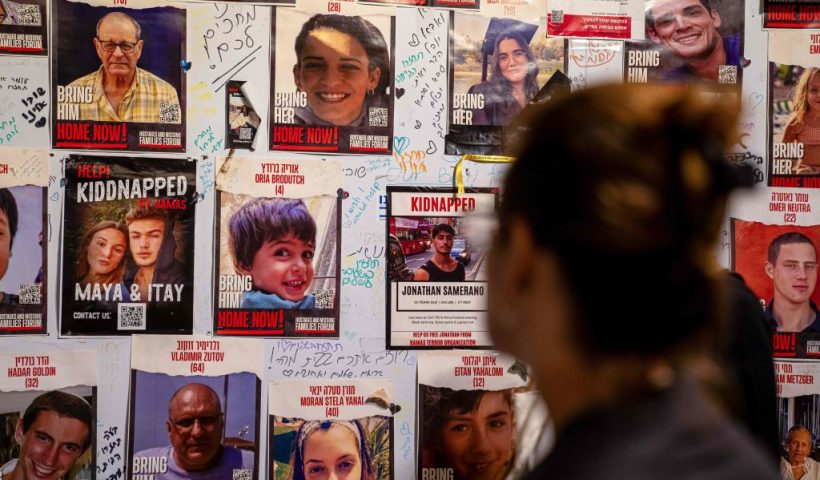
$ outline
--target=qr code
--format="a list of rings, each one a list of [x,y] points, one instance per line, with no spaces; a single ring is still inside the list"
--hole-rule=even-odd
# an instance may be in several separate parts
[[[168,103],[162,102],[160,105],[160,123],[181,123],[180,112],[180,108],[179,104],[173,103]]]
[[[239,130],[239,139],[242,140],[251,140],[252,138],[252,129],[247,127],[241,127]]]
[[[37,26],[42,25],[40,9],[39,5],[23,4],[19,4],[17,11],[18,15],[18,24],[22,25]]]
[[[318,309],[325,309],[334,308],[333,302],[334,304],[335,289],[324,289],[315,291],[315,307]]]
[[[563,10],[552,10],[551,13],[551,23],[559,23],[559,24],[564,22],[564,14]]]
[[[146,330],[146,325],[145,319],[146,317],[146,303],[120,303],[118,306],[118,313],[117,317],[118,321],[118,330]]]
[[[734,65],[719,65],[719,75],[718,80],[720,84],[737,84],[737,71],[738,67]]]
[[[369,108],[369,126],[382,127],[388,126],[388,108]]]
[[[232,469],[232,480],[251,480],[252,476],[252,471],[249,469]]]
[[[41,304],[41,283],[28,283],[19,285],[19,304]]]

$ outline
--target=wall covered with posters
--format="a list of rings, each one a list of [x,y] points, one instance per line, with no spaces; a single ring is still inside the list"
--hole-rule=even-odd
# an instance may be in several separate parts
[[[150,0],[0,0],[0,479],[30,465],[23,414],[32,405],[67,404],[74,410],[64,422],[73,449],[59,465],[40,464],[40,477],[102,480],[182,478],[204,468],[220,478],[312,478],[304,461],[334,445],[348,450],[324,461],[342,469],[362,468],[375,479],[515,478],[533,466],[551,443],[546,411],[538,402],[524,364],[493,351],[485,325],[487,285],[485,258],[509,144],[515,144],[515,118],[529,103],[604,82],[705,82],[708,95],[735,95],[744,104],[740,138],[729,160],[754,166],[757,188],[733,201],[717,253],[722,264],[743,274],[772,317],[782,432],[798,423],[820,436],[820,404],[814,378],[820,346],[814,246],[820,242],[816,213],[820,171],[820,114],[813,112],[820,44],[812,2],[778,3],[764,13],[758,0],[696,0],[444,0],[161,2]],[[467,405],[495,406],[495,451],[476,467],[461,462],[460,440],[441,427]],[[804,316],[792,318],[776,309],[787,301],[802,303]],[[791,292],[781,285],[799,276]]]

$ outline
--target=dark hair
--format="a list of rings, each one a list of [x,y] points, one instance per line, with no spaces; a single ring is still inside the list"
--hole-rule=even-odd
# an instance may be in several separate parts
[[[27,432],[43,411],[53,411],[60,417],[72,418],[80,421],[87,427],[87,433],[83,445],[83,450],[87,449],[91,443],[91,439],[93,431],[92,427],[94,419],[94,413],[90,404],[80,397],[67,393],[55,390],[44,393],[35,398],[25,411],[23,415],[23,433]]]
[[[112,221],[101,221],[94,225],[86,234],[77,257],[76,278],[77,282],[84,282],[89,272],[88,255],[88,249],[94,235],[98,232],[110,228],[120,231],[124,236],[126,240],[126,249],[121,260],[119,265],[109,274],[109,279],[119,281],[123,278],[128,252],[128,232],[125,226],[118,222]],[[102,282],[106,284],[111,282]]]
[[[647,7],[645,11],[646,23],[647,28],[651,27],[654,28],[654,17],[652,14],[652,7],[655,2],[651,2]],[[706,9],[710,16],[713,9],[711,5],[710,0],[699,0],[702,5]]]
[[[136,220],[140,220],[150,218],[158,219],[164,221],[168,220],[168,215],[165,210],[159,209],[152,206],[150,207],[138,207],[133,208],[126,213],[125,218],[125,223],[130,226],[131,223]]]
[[[426,385],[419,385],[419,398],[421,414],[422,444],[434,455],[434,465],[439,466],[444,463],[441,457],[443,428],[451,412],[462,414],[473,412],[477,409],[484,395],[491,393],[500,393],[512,411],[512,393],[510,389],[498,391],[476,390],[455,390],[444,387],[437,387]]]
[[[539,89],[536,79],[538,74],[538,67],[535,60],[535,57],[528,43],[519,31],[512,29],[501,32],[496,36],[493,54],[492,65],[493,63],[491,81],[502,85],[508,90],[511,98],[512,92],[512,86],[509,81],[504,77],[499,65],[499,54],[498,50],[500,43],[504,40],[511,39],[517,42],[520,47],[524,50],[527,58],[527,73],[524,82],[524,88],[527,101],[531,101],[538,93]]]
[[[240,207],[230,218],[228,223],[230,248],[234,259],[235,265],[241,267],[250,267],[257,251],[262,247],[265,242],[281,238],[288,234],[292,234],[300,240],[315,244],[316,230],[316,224],[302,200],[294,199],[259,197],[251,200]]]
[[[712,277],[712,253],[731,188],[751,183],[748,170],[735,169],[725,162],[724,150],[736,141],[737,107],[730,95],[707,99],[696,87],[679,92],[660,85],[611,85],[591,88],[532,108],[525,120],[529,130],[517,159],[510,167],[499,212],[500,224],[498,242],[503,245],[510,230],[510,221],[516,217],[528,225],[537,246],[555,254],[570,295],[576,337],[589,353],[654,354],[670,352],[673,347],[694,347],[696,343],[686,342],[717,326],[722,304]],[[612,311],[628,304],[628,324],[613,320]],[[637,304],[629,303],[634,298],[639,284],[641,297]]]
[[[781,246],[788,244],[802,243],[811,245],[816,253],[816,247],[810,238],[803,234],[798,232],[786,232],[773,239],[769,245],[767,259],[773,266],[776,262],[779,255]]]
[[[8,188],[0,188],[0,211],[4,212],[7,216],[10,233],[9,248],[11,250],[18,225],[18,212],[16,200]]]
[[[358,443],[357,447],[362,465],[361,479],[350,479],[354,480],[374,480],[373,461],[371,452],[367,442],[367,436],[364,428],[359,420],[346,421],[334,420],[311,420],[303,423],[299,428],[294,438],[291,450],[291,456],[289,468],[291,475],[287,477],[293,480],[305,480],[304,471],[304,445],[310,436],[317,431],[328,431],[331,427],[355,429],[354,435]]]
[[[455,235],[455,231],[453,227],[448,224],[442,223],[441,224],[437,224],[432,231],[432,237],[433,237],[437,236],[440,232],[444,231],[454,236]]]
[[[380,71],[380,79],[374,90],[375,95],[385,95],[390,84],[391,76],[389,50],[381,31],[369,21],[359,16],[351,16],[335,14],[316,14],[305,22],[295,41],[295,49],[297,60],[295,68],[301,68],[301,54],[309,33],[320,28],[332,29],[349,35],[357,41],[364,49],[368,58],[368,70],[371,72],[378,67]]]

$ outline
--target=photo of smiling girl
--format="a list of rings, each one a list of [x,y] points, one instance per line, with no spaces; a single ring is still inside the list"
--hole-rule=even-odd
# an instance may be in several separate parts
[[[351,10],[346,14],[314,13],[292,8],[276,8],[274,13],[272,47],[277,52],[272,69],[271,105],[272,117],[270,137],[271,149],[338,152],[383,153],[391,150],[393,100],[392,96],[393,62],[392,56],[393,17],[366,9]],[[323,138],[315,132],[323,132],[327,135]]]

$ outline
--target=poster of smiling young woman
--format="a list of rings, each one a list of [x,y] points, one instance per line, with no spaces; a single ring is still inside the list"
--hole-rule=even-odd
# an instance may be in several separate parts
[[[193,320],[194,220],[195,216],[196,162],[186,159],[169,159],[91,156],[71,156],[65,163],[65,196],[62,254],[62,298],[61,335],[129,335],[133,333],[191,333]]]
[[[44,55],[48,54],[47,15],[47,8],[45,0],[0,0],[0,53],[5,54],[36,55]]]
[[[703,82],[707,84],[717,84],[741,86],[743,70],[747,63],[743,55],[743,41],[745,0],[652,0],[646,2],[646,42],[626,42],[624,56],[625,61],[624,80],[629,83],[644,83],[656,81],[675,83]]]
[[[223,338],[218,340],[203,336],[161,336],[137,335],[132,338],[128,457],[130,480],[235,479],[250,480],[256,478],[260,463],[259,439],[259,416],[261,389],[258,366],[262,365],[262,343],[256,340]]]
[[[397,402],[394,383],[384,380],[349,379],[343,380],[279,381],[269,383],[268,400],[270,442],[269,467],[271,480],[321,480],[330,478],[349,479],[391,480],[395,477],[394,452],[393,415],[403,408]]]
[[[0,335],[45,334],[47,330],[47,246],[48,224],[47,202],[48,170],[48,155],[45,150],[33,149],[0,148]]]
[[[215,244],[214,315],[214,333],[222,335],[339,337],[341,220],[341,167],[338,161],[306,161],[228,156],[218,162]]]
[[[96,351],[58,351],[33,353],[20,351],[0,353],[0,479],[78,480],[96,478],[96,400],[98,373]]]
[[[522,471],[531,460],[540,437],[546,432],[546,413],[538,399],[538,394],[530,388],[529,371],[525,365],[511,357],[494,352],[454,351],[450,352],[424,352],[419,354],[418,369],[418,462],[417,478],[464,480],[502,480],[508,478],[520,478]]]
[[[81,149],[180,152],[185,149],[185,75],[179,63],[185,56],[186,11],[178,6],[149,0],[128,2],[128,6],[115,7],[101,0],[82,2],[55,0],[52,5],[53,15],[52,31],[55,38],[61,39],[52,52],[52,146],[56,148]]]
[[[391,9],[383,7],[366,7],[344,2],[327,2],[313,10],[298,8],[273,8],[271,47],[276,53],[271,63],[270,149],[336,153],[388,153],[392,151],[393,119],[393,80],[395,19]]]

